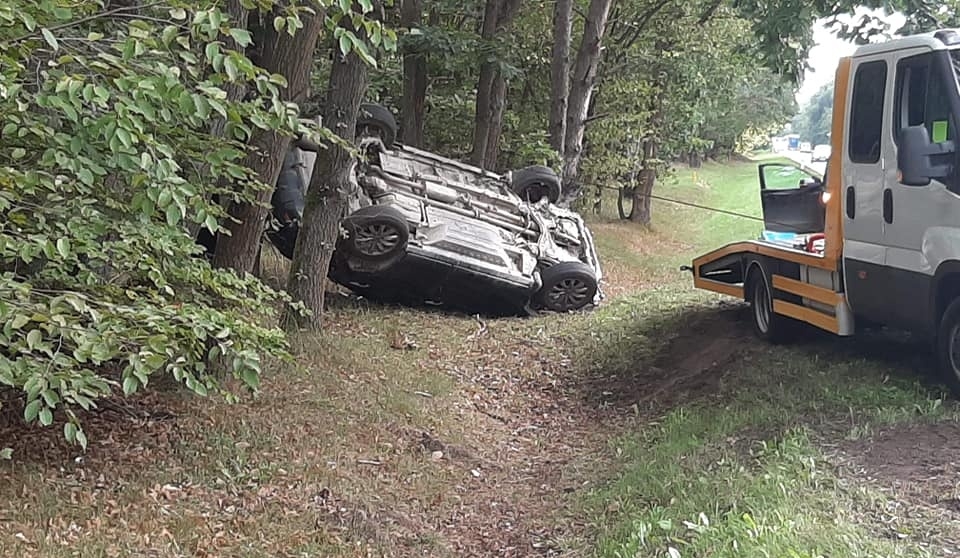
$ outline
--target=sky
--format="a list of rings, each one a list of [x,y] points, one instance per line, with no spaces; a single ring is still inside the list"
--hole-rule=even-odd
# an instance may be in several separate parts
[[[823,86],[833,81],[835,71],[840,59],[853,53],[856,48],[854,43],[839,39],[825,27],[825,19],[816,23],[813,30],[815,45],[810,51],[808,61],[812,69],[808,70],[798,91],[796,97],[798,104],[802,106]],[[861,8],[857,10],[856,17],[866,14],[872,14],[876,15],[896,29],[902,26],[905,20],[904,15],[897,13],[888,16],[881,10],[870,10]]]

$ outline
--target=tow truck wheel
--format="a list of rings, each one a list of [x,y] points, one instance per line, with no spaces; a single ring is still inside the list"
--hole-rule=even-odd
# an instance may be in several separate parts
[[[788,319],[778,314],[773,311],[773,299],[763,272],[759,268],[755,268],[748,276],[747,289],[747,299],[749,303],[753,320],[754,331],[758,337],[772,343],[779,343],[784,341],[786,336],[786,330],[789,326]]]
[[[941,378],[950,388],[955,396],[960,396],[960,299],[956,299],[949,305],[942,318],[937,337],[937,357]]]

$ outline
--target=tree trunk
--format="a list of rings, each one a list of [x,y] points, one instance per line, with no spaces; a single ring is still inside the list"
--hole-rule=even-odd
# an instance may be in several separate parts
[[[426,94],[428,77],[427,72],[427,56],[425,52],[417,51],[407,48],[403,54],[403,93],[401,105],[401,136],[404,144],[415,147],[422,147],[424,140],[423,132]],[[403,0],[401,8],[401,26],[410,29],[420,27],[422,20],[423,0]]]
[[[657,176],[657,172],[654,166],[646,161],[656,158],[658,149],[658,141],[652,137],[645,141],[644,150],[644,168],[639,172],[637,185],[634,191],[633,207],[630,217],[632,221],[648,227],[652,224],[651,197]]]
[[[491,119],[488,129],[488,137],[486,143],[486,154],[484,160],[485,168],[492,170],[496,170],[499,155],[500,139],[502,134],[504,113],[506,107],[507,85],[506,80],[498,73],[491,88]]]
[[[551,55],[551,83],[549,127],[550,144],[557,153],[562,155],[564,151],[565,128],[569,89],[569,64],[572,28],[572,16],[573,0],[556,0],[553,23],[553,43]]]
[[[601,59],[601,44],[613,0],[591,0],[584,26],[583,37],[573,65],[567,110],[563,160],[563,188],[567,201],[571,200],[579,194],[580,187],[577,181],[581,161],[586,123],[598,67]]]
[[[489,55],[485,55],[481,64],[477,89],[474,136],[470,162],[476,166],[483,168],[490,168],[486,156],[493,150],[497,150],[497,146],[489,147],[489,140],[495,135],[498,142],[502,123],[503,111],[495,111],[495,86],[498,86],[498,81],[503,79],[499,71],[497,61],[488,60]],[[483,42],[491,44],[497,33],[504,31],[511,23],[519,9],[520,0],[486,0],[484,15],[481,31],[481,38]]]
[[[639,177],[639,184],[635,191],[634,208],[631,220],[648,227],[652,224],[651,197],[657,177],[657,170],[660,144],[664,121],[664,99],[669,81],[669,66],[658,61],[652,69],[654,80],[653,87],[649,99],[650,118],[648,122],[647,133],[643,139],[642,148],[642,167]],[[655,52],[659,53],[658,60],[663,61],[663,55],[669,48],[669,43],[662,39],[656,41]]]
[[[302,16],[304,26],[293,37],[285,30],[277,32],[272,25],[264,26],[262,34],[263,40],[257,62],[268,72],[283,75],[289,84],[281,92],[282,100],[290,102],[301,102],[307,97],[314,50],[323,25],[324,17],[322,13],[310,14],[305,12]],[[232,219],[226,225],[229,235],[219,235],[213,263],[214,267],[234,269],[238,274],[251,273],[257,256],[272,190],[259,191],[254,202],[231,203],[228,212]],[[243,164],[254,171],[257,180],[271,187],[276,183],[289,142],[290,138],[269,130],[255,129],[249,143],[248,151]]]
[[[286,322],[288,326],[297,325],[318,331],[322,326],[326,280],[332,255],[339,235],[340,223],[347,209],[349,196],[353,195],[351,177],[355,164],[353,153],[341,145],[332,143],[319,150],[306,196],[304,214],[288,277],[287,290],[294,300],[302,301],[312,315],[301,318],[292,311],[288,311]],[[352,51],[346,58],[338,57],[331,70],[329,86],[323,120],[324,126],[352,145],[355,141],[356,123],[360,105],[368,84],[368,66]]]

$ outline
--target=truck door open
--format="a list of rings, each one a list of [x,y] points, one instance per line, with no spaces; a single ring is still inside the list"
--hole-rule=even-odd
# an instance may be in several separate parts
[[[802,234],[823,232],[825,223],[825,209],[821,201],[821,195],[824,189],[823,180],[793,165],[776,163],[760,165],[759,172],[761,201],[765,230],[770,231]]]

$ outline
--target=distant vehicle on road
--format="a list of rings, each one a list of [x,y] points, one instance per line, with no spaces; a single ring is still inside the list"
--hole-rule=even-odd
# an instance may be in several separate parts
[[[791,151],[795,151],[799,150],[800,142],[800,136],[796,134],[792,134],[787,136],[787,149]]]
[[[804,153],[808,153],[812,151],[812,146],[810,142],[801,142],[799,147],[799,151]]]
[[[831,153],[831,146],[827,144],[822,144],[814,146],[812,154],[812,162],[825,162],[829,160]]]

